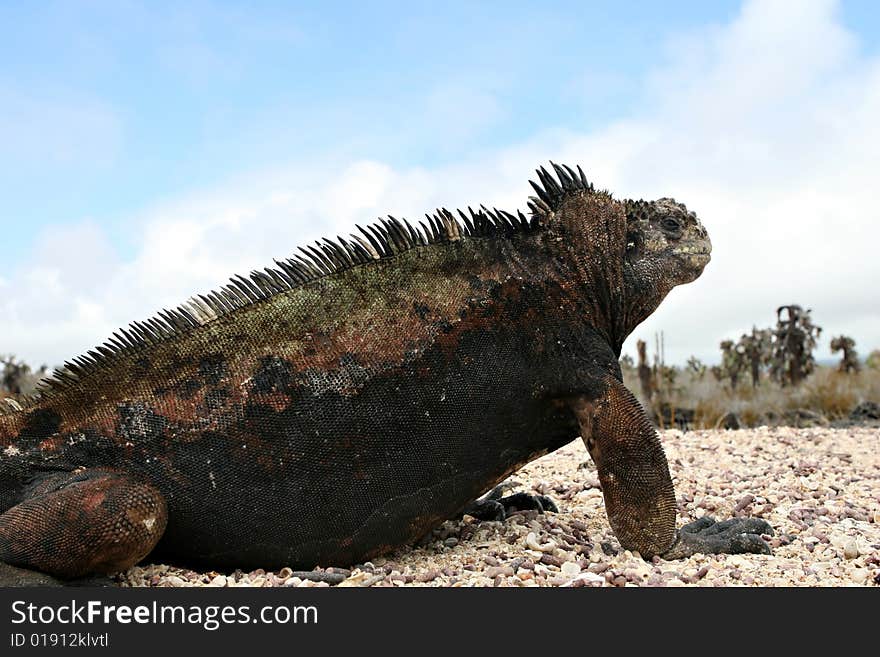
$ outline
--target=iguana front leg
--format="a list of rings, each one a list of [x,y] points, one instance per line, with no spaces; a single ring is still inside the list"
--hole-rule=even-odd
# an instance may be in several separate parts
[[[604,393],[598,400],[581,397],[572,398],[569,403],[579,423],[582,437],[597,468],[610,525],[624,549],[638,550],[645,559],[658,555],[667,559],[683,558],[695,553],[735,553],[750,552],[769,553],[769,546],[760,538],[761,533],[772,534],[770,526],[762,520],[747,518],[730,520],[718,523],[711,519],[702,519],[676,531],[676,500],[666,458],[657,433],[638,401],[622,383],[608,376]]]
[[[76,473],[52,476],[34,486],[27,498],[0,515],[0,585],[52,584],[42,573],[64,580],[123,571],[144,558],[154,547],[163,533],[167,522],[167,510],[164,498],[153,486],[124,474],[103,470],[87,470]]]

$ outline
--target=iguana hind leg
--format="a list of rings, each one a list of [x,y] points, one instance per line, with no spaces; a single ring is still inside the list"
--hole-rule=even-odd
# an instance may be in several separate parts
[[[105,470],[86,470],[78,473],[52,476],[34,487],[30,496],[0,515],[0,562],[16,568],[0,568],[0,578],[8,579],[10,585],[25,583],[24,568],[64,580],[125,570],[144,558],[154,547],[163,533],[167,522],[167,508],[164,498],[153,486],[126,475]]]
[[[622,383],[609,376],[606,380],[605,392],[599,399],[573,398],[569,403],[578,420],[582,437],[596,465],[603,492],[607,516],[615,535],[625,549],[638,550],[645,559],[657,555],[670,559],[682,558],[694,553],[731,553],[754,552],[769,553],[769,548],[759,534],[773,534],[767,522],[753,518],[733,519],[718,523],[711,519],[702,520],[676,530],[676,500],[666,458],[657,433],[638,401]]]
[[[558,512],[558,507],[550,497],[543,495],[534,495],[522,492],[504,496],[503,493],[510,489],[511,485],[505,482],[496,486],[485,495],[469,504],[462,513],[472,516],[480,520],[498,521],[503,520],[514,511],[535,510],[540,513],[547,512]]]

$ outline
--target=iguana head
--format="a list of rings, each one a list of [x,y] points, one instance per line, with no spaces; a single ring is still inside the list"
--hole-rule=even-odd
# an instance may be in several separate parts
[[[696,280],[710,259],[711,243],[707,233],[694,212],[689,212],[685,206],[671,198],[662,198],[652,201],[622,201],[626,222],[626,260],[645,280],[668,291],[675,286]],[[557,180],[542,167],[537,170],[540,183],[529,181],[538,195],[530,199],[529,206],[534,216],[547,223],[556,223],[565,227],[570,234],[582,233],[595,239],[597,230],[601,232],[616,232],[617,228],[607,223],[608,219],[582,202],[587,197],[611,199],[609,192],[598,191],[586,178],[580,167],[575,171],[567,166],[551,163],[559,179]],[[610,240],[601,240],[602,244],[610,246],[614,239],[613,235]],[[616,243],[612,251],[617,252]]]
[[[626,217],[626,244],[623,265],[627,314],[624,335],[628,334],[654,311],[674,287],[691,282],[699,277],[710,259],[711,245],[707,232],[693,212],[689,212],[685,206],[668,197],[652,201],[623,201]]]
[[[595,282],[603,279],[611,291],[615,289],[615,269],[622,274],[622,292],[617,309],[604,312],[608,322],[616,324],[612,331],[615,340],[621,342],[634,328],[651,314],[674,287],[693,281],[699,276],[710,259],[711,245],[707,232],[693,212],[669,197],[651,201],[615,201],[607,191],[597,190],[588,180],[579,166],[576,170],[552,163],[557,178],[542,168],[537,169],[539,182],[530,181],[538,196],[530,198],[529,206],[535,219],[548,229],[551,240],[557,240],[564,251],[560,260],[574,262],[592,296],[596,296]]]
[[[637,276],[650,278],[652,283],[668,290],[675,286],[691,282],[699,276],[710,259],[711,243],[707,233],[694,212],[689,212],[685,205],[670,198],[663,198],[653,201],[625,201],[627,228],[626,258]]]

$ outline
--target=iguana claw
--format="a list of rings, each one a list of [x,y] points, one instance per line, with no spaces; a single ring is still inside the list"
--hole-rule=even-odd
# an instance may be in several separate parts
[[[711,554],[739,554],[744,553],[771,554],[770,547],[761,535],[773,535],[773,529],[766,521],[756,518],[734,518],[719,522],[710,517],[704,517],[681,527],[677,532],[676,539],[671,548],[661,555],[664,559],[671,560],[684,558],[696,553]]]
[[[543,495],[533,495],[522,492],[502,497],[502,491],[509,488],[507,484],[501,484],[493,489],[482,498],[474,501],[462,512],[484,521],[494,520],[498,521],[503,520],[510,514],[516,511],[535,510],[540,513],[547,512],[558,513],[558,507],[550,497]]]

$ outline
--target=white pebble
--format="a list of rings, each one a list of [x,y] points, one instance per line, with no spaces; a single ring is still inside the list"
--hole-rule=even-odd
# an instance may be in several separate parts
[[[570,561],[565,561],[561,566],[561,572],[564,576],[569,577],[574,577],[579,574],[581,570],[579,565],[577,563]]]
[[[536,534],[530,531],[526,537],[526,545],[531,549],[547,553],[551,553],[557,548],[557,544],[554,540],[549,540],[545,543],[540,543],[537,538]]]
[[[605,583],[605,578],[601,575],[596,574],[589,572],[585,572],[578,575],[577,579],[581,579],[588,582],[593,583]]]

